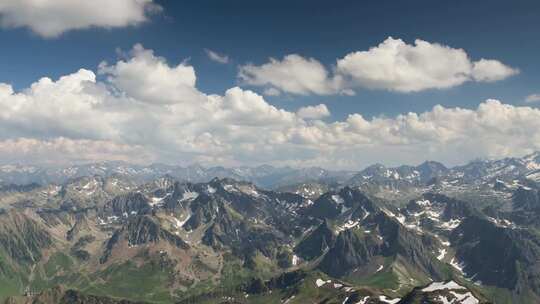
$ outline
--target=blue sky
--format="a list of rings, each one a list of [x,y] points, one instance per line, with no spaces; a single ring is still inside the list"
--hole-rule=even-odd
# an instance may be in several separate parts
[[[322,119],[328,123],[343,121],[356,112],[369,120],[375,117],[394,117],[401,113],[430,111],[436,104],[449,108],[461,107],[474,110],[487,99],[497,99],[503,104],[536,108],[537,104],[525,102],[526,96],[540,93],[540,62],[537,58],[540,51],[540,41],[537,37],[540,26],[540,3],[536,1],[341,1],[337,3],[329,1],[207,1],[157,1],[145,0],[162,8],[145,13],[146,21],[124,26],[95,24],[81,29],[65,27],[60,33],[46,36],[39,32],[39,20],[21,21],[31,6],[0,7],[1,29],[0,83],[10,84],[16,92],[22,92],[41,77],[48,77],[54,80],[83,68],[96,72],[99,81],[107,83],[106,74],[97,73],[99,64],[104,60],[111,66],[128,56],[134,45],[140,44],[165,60],[170,67],[181,64],[195,68],[197,90],[206,94],[224,95],[227,90],[235,86],[261,94],[267,104],[293,113],[302,107],[325,104],[331,114]],[[353,86],[356,95],[350,96],[337,93],[325,94],[300,94],[283,91],[279,96],[263,95],[268,85],[251,85],[239,77],[239,68],[249,64],[259,67],[268,62],[270,57],[279,60],[290,54],[313,59],[320,63],[332,79],[337,61],[347,55],[359,51],[366,51],[382,43],[389,37],[402,40],[406,45],[414,45],[416,39],[454,49],[463,49],[472,63],[484,58],[495,60],[518,72],[495,81],[469,81],[443,88],[430,88],[406,92],[362,84]],[[536,149],[536,143],[514,151],[487,153],[490,148],[484,147],[470,157],[503,156],[523,153]],[[228,57],[228,63],[223,64],[210,60],[204,49],[211,50]],[[36,138],[40,140],[69,137],[72,132],[39,137],[26,132],[20,138]],[[434,152],[429,157],[456,162],[465,161],[465,158]],[[304,151],[301,157],[293,157],[292,164],[303,164],[300,160],[314,153],[318,155],[315,159],[324,158],[325,154]],[[398,160],[415,162],[420,160],[411,156]],[[123,137],[118,142],[130,145],[134,143]],[[90,135],[73,140],[95,140]],[[151,160],[171,160],[162,155]],[[210,163],[221,163],[212,156]],[[98,140],[113,140],[100,135]],[[238,163],[241,153],[232,158]],[[372,150],[367,158],[374,159]],[[252,163],[265,162],[255,159]],[[117,50],[124,52],[123,58]],[[174,151],[181,154],[186,151]]]
[[[495,58],[521,70],[520,75],[495,83],[468,83],[454,88],[406,94],[375,90],[360,90],[356,96],[312,96],[305,98],[297,96],[284,96],[267,98],[272,103],[292,110],[300,105],[325,102],[337,120],[352,112],[360,112],[367,116],[378,115],[393,115],[408,111],[423,111],[437,104],[449,106],[476,107],[478,103],[488,98],[496,98],[511,104],[521,104],[526,96],[540,91],[540,59],[540,40],[536,38],[540,29],[540,3],[536,1],[457,1],[448,2],[420,1],[343,1],[339,4],[327,1],[275,1],[265,3],[249,1],[161,1],[163,13],[151,16],[150,22],[137,26],[117,29],[96,29],[73,31],[54,39],[44,39],[24,29],[5,29],[0,32],[0,38],[3,43],[0,60],[0,81],[13,84],[15,88],[23,88],[42,76],[59,77],[83,67],[93,69],[103,60],[116,61],[115,48],[128,50],[136,43],[141,43],[172,62],[187,60],[197,69],[197,85],[204,92],[221,93],[237,83],[237,65],[249,62],[262,64],[270,57],[280,58],[292,53],[315,58],[328,66],[335,64],[336,59],[352,51],[365,50],[380,43],[389,36],[402,39],[410,43],[416,38],[464,49],[473,58]],[[233,60],[230,65],[220,65],[210,61],[204,52],[205,48],[226,54]]]

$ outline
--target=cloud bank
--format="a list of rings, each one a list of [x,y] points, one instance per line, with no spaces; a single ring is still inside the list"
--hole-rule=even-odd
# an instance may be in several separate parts
[[[105,159],[120,159],[135,162],[201,163],[208,165],[254,165],[264,163],[299,166],[317,165],[332,168],[357,168],[373,162],[388,159],[396,163],[416,163],[430,158],[451,163],[462,162],[475,157],[500,157],[526,153],[540,149],[540,134],[530,131],[540,129],[540,110],[530,107],[509,105],[496,100],[485,100],[474,109],[435,107],[423,113],[406,113],[392,117],[367,118],[359,113],[352,113],[342,121],[329,121],[330,110],[323,104],[288,111],[269,104],[262,95],[235,86],[218,95],[207,94],[197,89],[195,68],[184,62],[174,66],[141,45],[135,45],[128,58],[112,63],[102,63],[95,72],[83,69],[55,80],[48,78],[39,79],[26,89],[16,92],[7,84],[0,85],[0,162],[31,161],[72,162]],[[291,84],[291,90],[319,90],[311,84],[329,77],[323,73],[313,80]],[[398,79],[403,88],[418,87]],[[302,61],[309,66],[314,62]],[[454,57],[460,59],[459,50]]]
[[[85,29],[94,27],[107,28],[112,28],[136,25],[146,21],[150,13],[161,10],[161,7],[150,0],[94,0],[90,1],[82,0],[2,0],[0,4],[0,24],[4,27],[25,27],[42,37],[49,38],[57,37],[66,31]]]
[[[390,37],[377,46],[373,47],[366,51],[356,51],[338,59],[332,72],[314,58],[307,58],[294,54],[285,56],[282,60],[271,58],[269,62],[261,65],[248,64],[240,67],[238,77],[244,84],[255,86],[261,86],[282,92],[293,94],[306,95],[310,94],[325,95],[341,93],[352,94],[354,89],[378,89],[405,93],[416,92],[431,89],[445,89],[461,85],[467,81],[486,82],[499,81],[519,73],[519,70],[508,66],[496,60],[488,59],[481,59],[477,61],[472,61],[463,49],[457,49],[447,46],[418,39],[412,44],[407,44],[403,40]]]

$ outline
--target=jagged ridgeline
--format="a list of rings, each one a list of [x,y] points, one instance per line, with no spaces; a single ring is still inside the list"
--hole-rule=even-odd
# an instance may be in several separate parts
[[[12,303],[346,303],[540,303],[540,196],[535,174],[537,155],[528,158],[472,163],[466,166],[449,169],[437,163],[427,162],[419,166],[391,168],[373,166],[361,172],[343,175],[313,170],[296,171],[262,167],[261,172],[236,170],[238,179],[229,178],[227,169],[215,170],[222,177],[193,183],[172,174],[158,178],[140,168],[133,176],[115,171],[94,172],[87,168],[91,175],[57,179],[54,184],[42,176],[41,184],[9,184],[17,179],[33,182],[37,171],[7,179],[0,189],[0,302]],[[278,188],[261,187],[261,180],[280,181]],[[244,181],[248,171],[252,181]]]

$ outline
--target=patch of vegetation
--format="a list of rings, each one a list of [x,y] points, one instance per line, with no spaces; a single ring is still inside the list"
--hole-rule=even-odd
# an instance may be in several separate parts
[[[21,291],[24,289],[24,285],[20,277],[19,276],[7,277],[3,276],[1,277],[0,278],[0,301],[2,301],[7,297],[15,295],[20,295]]]
[[[51,278],[60,273],[65,273],[71,270],[74,264],[71,258],[65,254],[61,252],[57,252],[52,255],[45,264],[44,267],[46,278]]]
[[[2,301],[7,297],[15,295],[20,295],[23,291],[27,285],[27,282],[25,276],[11,266],[8,259],[0,253],[0,301]]]
[[[140,267],[136,266],[133,262],[128,261],[122,264],[112,265],[103,271],[90,275],[90,279],[94,282],[82,289],[86,293],[97,295],[110,296],[155,303],[170,303],[172,300],[171,295],[168,290],[170,273],[161,269],[158,264],[152,263],[147,263]]]
[[[369,277],[365,278],[361,278],[361,279],[353,277],[347,278],[350,281],[355,283],[355,284],[367,286],[375,288],[386,289],[397,289],[399,286],[399,281],[397,275],[391,270],[383,270]]]

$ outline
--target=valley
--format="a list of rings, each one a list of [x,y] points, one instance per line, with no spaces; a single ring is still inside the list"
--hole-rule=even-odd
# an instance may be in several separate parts
[[[534,303],[540,299],[540,193],[535,174],[540,157],[536,154],[520,159],[473,162],[463,167],[447,168],[440,163],[427,162],[417,167],[388,168],[378,165],[359,172],[329,172],[316,169],[269,169],[264,173],[239,175],[237,170],[202,170],[196,177],[172,170],[158,171],[112,167],[93,165],[59,171],[67,174],[54,175],[42,169],[17,171],[3,169],[0,196],[0,296],[5,303],[75,303],[73,299],[94,303],[364,303]]]

